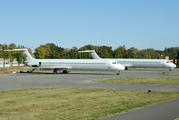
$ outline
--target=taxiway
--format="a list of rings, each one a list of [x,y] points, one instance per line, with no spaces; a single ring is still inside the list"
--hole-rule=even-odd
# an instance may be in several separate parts
[[[158,69],[148,68],[142,68],[138,69],[130,69],[126,71],[121,71],[120,75],[116,75],[116,73],[115,72],[95,71],[72,71],[67,74],[61,74],[63,73],[55,74],[51,73],[53,72],[41,72],[27,73],[5,74],[0,74],[0,91],[6,91],[19,89],[34,88],[91,88],[114,89],[118,89],[141,90],[148,92],[146,91],[149,89],[153,91],[170,91],[179,92],[179,85],[163,85],[145,84],[141,84],[111,83],[94,83],[91,81],[96,80],[113,78],[128,77],[164,77],[173,78],[171,77],[179,78],[179,76],[168,76],[158,75],[164,72],[169,72],[169,70],[167,69],[162,69],[156,68]],[[131,119],[144,120],[142,119],[149,120],[170,120],[179,119],[179,113],[178,115],[179,107],[179,99],[174,99],[176,100],[173,100],[142,108],[137,109],[126,113],[124,113],[104,119],[105,120],[116,120],[121,119],[126,120]],[[175,69],[171,72],[179,72],[179,69]]]

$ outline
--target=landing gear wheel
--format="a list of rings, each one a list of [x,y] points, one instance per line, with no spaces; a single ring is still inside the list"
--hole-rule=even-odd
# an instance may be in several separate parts
[[[56,74],[57,74],[57,70],[53,70],[53,73]]]
[[[128,70],[127,66],[126,68],[125,66],[125,70]]]
[[[120,71],[117,71],[116,75],[120,75]]]
[[[67,70],[63,70],[63,74],[67,74],[68,73]]]

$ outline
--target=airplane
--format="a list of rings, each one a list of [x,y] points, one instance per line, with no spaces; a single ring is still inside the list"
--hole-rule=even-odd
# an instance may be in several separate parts
[[[59,71],[64,71],[62,72],[66,74],[68,73],[67,70],[92,70],[113,71],[117,71],[117,75],[119,74],[120,70],[125,70],[125,67],[117,62],[118,61],[113,60],[97,59],[36,59],[31,56],[27,49],[13,49],[9,50],[3,50],[6,51],[20,51],[25,59],[24,64],[26,64],[28,66],[33,68],[33,70],[31,72],[36,69],[48,69],[53,70],[53,73],[56,74],[58,70]]]
[[[172,71],[172,69],[176,68],[176,65],[172,63],[168,60],[160,59],[127,59],[111,58],[103,58],[105,59],[109,59],[107,60],[111,59],[117,61],[122,65],[125,66],[125,70],[127,70],[129,66],[130,67],[142,67],[157,68],[169,68],[170,71]],[[96,54],[95,50],[86,50],[84,51],[78,51],[79,53],[86,52],[90,53],[91,57],[94,59],[103,59],[101,58]]]

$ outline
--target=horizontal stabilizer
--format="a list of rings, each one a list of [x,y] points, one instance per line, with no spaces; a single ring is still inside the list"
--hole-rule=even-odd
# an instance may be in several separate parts
[[[3,50],[6,51],[26,51],[28,49],[12,49],[10,50]]]
[[[79,53],[86,52],[90,53],[91,52],[96,52],[93,50],[87,50],[83,51],[78,51]]]
[[[102,59],[96,54],[95,50],[87,50],[83,51],[77,51],[80,53],[86,52],[90,53],[91,57],[94,59]]]
[[[26,61],[30,61],[35,60],[30,54],[27,49],[12,49],[10,50],[3,50],[6,51],[20,51],[21,52],[23,56]]]

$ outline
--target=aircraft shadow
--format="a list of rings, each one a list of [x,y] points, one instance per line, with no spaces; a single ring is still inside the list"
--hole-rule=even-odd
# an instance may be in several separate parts
[[[161,69],[159,69],[153,68],[155,69],[145,68],[147,69],[143,68],[131,68],[133,69],[130,68],[127,70],[124,71],[168,71],[170,70],[165,68]]]
[[[18,73],[21,74],[30,74],[35,75],[39,74],[44,75],[42,74],[47,75],[115,75],[115,73],[111,74],[113,73],[109,74],[111,73],[76,73],[68,72],[67,74],[60,72],[56,74],[55,74],[51,72],[34,72],[30,73]]]

